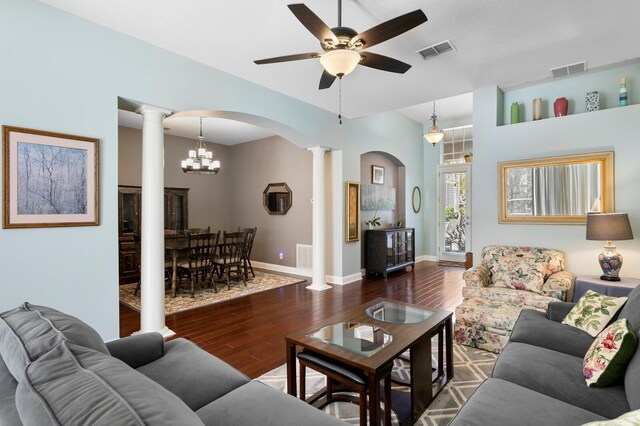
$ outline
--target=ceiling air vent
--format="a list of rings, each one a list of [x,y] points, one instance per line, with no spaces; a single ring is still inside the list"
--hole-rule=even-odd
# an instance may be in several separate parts
[[[550,69],[554,78],[561,77],[578,73],[585,72],[587,69],[587,61],[561,66],[556,68]]]
[[[449,40],[445,40],[445,41],[429,46],[417,51],[423,58],[425,60],[434,57],[438,56],[444,53],[457,50]]]

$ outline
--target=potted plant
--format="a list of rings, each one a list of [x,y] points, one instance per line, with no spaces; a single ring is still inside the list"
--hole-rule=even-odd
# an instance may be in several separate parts
[[[375,226],[381,226],[380,217],[377,216],[377,213],[378,209],[376,209],[373,218],[368,221],[365,222],[365,225],[367,225],[367,229],[371,229]]]
[[[473,161],[473,153],[469,151],[464,154],[464,159],[466,163],[472,163]]]

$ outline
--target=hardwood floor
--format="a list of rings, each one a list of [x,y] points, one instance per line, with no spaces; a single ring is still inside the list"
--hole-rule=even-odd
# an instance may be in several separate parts
[[[435,262],[419,262],[413,271],[409,270],[392,274],[387,278],[366,278],[360,283],[336,286],[327,291],[317,292],[305,289],[308,283],[297,284],[166,316],[166,325],[176,333],[176,337],[188,338],[205,350],[229,363],[249,376],[255,378],[285,363],[285,349],[284,336],[293,332],[310,329],[321,324],[324,318],[353,306],[381,297],[432,307],[450,308],[461,302],[462,274],[464,267],[440,266]],[[139,329],[139,313],[121,304],[120,309],[120,335],[127,336]]]

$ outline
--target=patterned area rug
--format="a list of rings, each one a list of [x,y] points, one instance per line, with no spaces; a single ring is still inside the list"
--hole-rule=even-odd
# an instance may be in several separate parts
[[[496,354],[460,345],[454,344],[454,377],[440,393],[414,425],[447,425],[455,416],[460,408],[473,392],[490,374],[497,358]],[[336,402],[325,407],[324,411],[351,424],[359,424],[358,406],[347,402]],[[257,380],[286,393],[286,364],[260,376]],[[307,397],[326,386],[325,376],[308,368],[306,377]],[[398,374],[402,377],[408,377],[408,364],[401,360],[395,360],[394,375]],[[394,390],[407,392],[409,388],[393,386]],[[394,425],[399,424],[394,414],[391,419]]]
[[[307,280],[263,272],[255,270],[256,276],[248,279],[246,288],[242,282],[231,281],[231,287],[228,291],[225,283],[218,283],[218,293],[214,292],[213,288],[202,289],[201,285],[197,284],[194,298],[189,297],[190,284],[184,279],[176,297],[172,298],[169,291],[165,291],[165,315],[171,314],[182,311],[196,308],[272,289],[305,282]],[[120,302],[140,312],[140,293],[133,295],[137,284],[133,283],[119,286],[120,296]]]

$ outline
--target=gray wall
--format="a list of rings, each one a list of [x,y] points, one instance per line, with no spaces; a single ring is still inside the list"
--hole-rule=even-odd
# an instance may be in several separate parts
[[[221,160],[221,171],[215,176],[184,174],[179,166],[188,149],[193,147],[194,140],[165,134],[165,187],[189,188],[189,227],[204,227],[211,226],[211,230],[234,230],[238,227],[258,227],[252,255],[253,259],[262,262],[295,267],[296,243],[311,245],[311,217],[312,169],[311,152],[298,147],[278,136],[232,146],[227,146],[209,143],[208,147],[213,150],[214,158]],[[141,185],[141,146],[142,134],[140,130],[123,127],[119,127],[119,185]],[[269,215],[263,206],[262,196],[267,183],[286,182],[293,192],[293,205],[286,215]],[[278,254],[280,250],[284,251],[284,259],[280,260]]]

